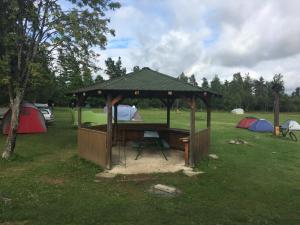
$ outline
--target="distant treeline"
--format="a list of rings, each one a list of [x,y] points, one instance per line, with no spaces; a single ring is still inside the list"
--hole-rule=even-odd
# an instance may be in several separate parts
[[[272,88],[275,82],[280,88],[280,95],[281,111],[300,111],[300,87],[296,88],[294,92],[289,95],[285,92],[283,80],[283,76],[279,74],[273,76],[273,80],[267,81],[262,77],[258,79],[253,79],[247,74],[235,73],[230,81],[222,82],[216,74],[210,82],[203,76],[200,84],[197,83],[194,75],[187,76],[182,72],[177,78],[184,82],[220,93],[224,97],[213,99],[213,108],[216,110],[229,110],[240,107],[248,111],[272,111],[273,107],[274,97]],[[45,57],[41,57],[40,69],[36,70],[27,90],[26,99],[29,101],[47,103],[50,99],[57,106],[71,106],[75,99],[71,96],[66,95],[67,92],[89,85],[104,81],[101,72],[106,74],[111,79],[126,74],[126,69],[122,67],[121,57],[115,61],[110,58],[104,61],[106,66],[105,70],[97,70],[93,71],[87,67],[80,66],[74,56],[64,55],[59,55],[60,67],[54,70],[51,66],[51,62]],[[157,99],[126,99],[122,104],[130,104],[142,108],[160,108],[164,107],[163,103]],[[0,83],[0,105],[8,105],[9,99],[6,85]],[[104,99],[93,97],[89,97],[86,102],[88,106],[95,107],[102,107],[106,104]],[[173,109],[184,109],[188,107],[185,101],[179,99],[174,102]],[[198,109],[202,109],[206,107],[199,98],[198,103]],[[138,66],[134,66],[133,71],[141,70]],[[94,79],[91,74],[98,73]]]
[[[300,112],[300,87],[297,87],[291,94],[287,94],[285,91],[283,79],[283,75],[279,74],[274,75],[273,79],[267,82],[262,76],[258,79],[253,79],[246,73],[243,77],[241,73],[235,73],[230,81],[226,80],[222,83],[217,74],[210,82],[204,77],[202,79],[202,83],[199,85],[195,80],[194,74],[189,77],[182,73],[178,78],[193,85],[197,85],[205,89],[210,89],[223,95],[222,98],[213,99],[213,108],[219,110],[230,110],[234,108],[242,108],[248,111],[273,111],[274,97],[273,89],[275,84],[279,89],[280,99],[280,110],[286,112]]]

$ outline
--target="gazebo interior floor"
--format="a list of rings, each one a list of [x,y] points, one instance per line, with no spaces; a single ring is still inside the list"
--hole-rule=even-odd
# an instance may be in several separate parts
[[[112,149],[112,160],[113,164],[112,169],[107,171],[108,173],[117,174],[139,174],[158,173],[162,173],[177,172],[183,170],[191,170],[191,168],[185,166],[184,157],[184,152],[179,150],[169,149],[165,149],[163,150],[168,160],[165,159],[161,151],[158,147],[152,146],[147,146],[143,147],[142,154],[135,160],[138,152],[136,147],[129,144],[128,143],[125,147],[121,146],[114,146]],[[126,159],[126,167],[125,164],[125,157]]]

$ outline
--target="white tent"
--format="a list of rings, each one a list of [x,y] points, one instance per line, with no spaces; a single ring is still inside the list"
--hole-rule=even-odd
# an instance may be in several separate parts
[[[142,121],[142,118],[139,113],[137,108],[134,106],[131,107],[130,105],[119,105],[117,106],[117,110],[118,116],[117,114],[118,120],[123,121]],[[104,107],[104,112],[107,113],[107,106]],[[112,109],[113,113],[113,117],[114,115],[114,108]]]
[[[240,114],[238,115],[243,114],[244,114],[244,110],[241,108],[238,108],[234,109],[230,112],[234,114]]]
[[[293,120],[288,120],[280,127],[283,129],[287,129],[291,131],[300,131],[300,127],[299,123]]]

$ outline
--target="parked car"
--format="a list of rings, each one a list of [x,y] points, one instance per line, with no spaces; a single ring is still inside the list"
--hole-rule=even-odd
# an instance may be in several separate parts
[[[51,123],[55,121],[54,115],[52,111],[48,106],[48,104],[44,104],[37,103],[33,104],[40,110],[43,115],[45,120],[47,124]]]

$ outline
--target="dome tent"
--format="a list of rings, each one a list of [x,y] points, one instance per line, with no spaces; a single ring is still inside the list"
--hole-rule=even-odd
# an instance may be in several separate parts
[[[300,131],[300,127],[299,123],[293,120],[289,120],[285,121],[282,125],[281,128],[284,129],[292,131]]]
[[[21,134],[32,133],[43,133],[47,131],[47,128],[45,124],[45,120],[42,114],[39,109],[34,106],[33,104],[27,103],[23,103],[21,106],[19,120],[19,124],[18,128],[17,133]],[[8,134],[10,130],[11,110],[9,109],[4,115],[3,119],[2,130],[3,134]]]
[[[125,105],[118,105],[117,108],[117,117],[118,121],[142,121],[142,118],[139,113],[136,107],[135,106]],[[107,108],[105,105],[104,110],[104,112],[107,113]],[[112,108],[112,114],[114,118],[114,108]]]
[[[267,120],[263,119],[260,119],[258,120],[251,125],[248,129],[255,132],[272,132],[274,131],[274,127],[272,123]]]
[[[246,117],[244,118],[238,123],[236,127],[239,128],[248,129],[252,124],[258,120],[257,118],[253,117]]]
[[[231,113],[239,115],[244,114],[244,110],[241,108],[235,108],[237,109],[233,109],[231,112]]]

